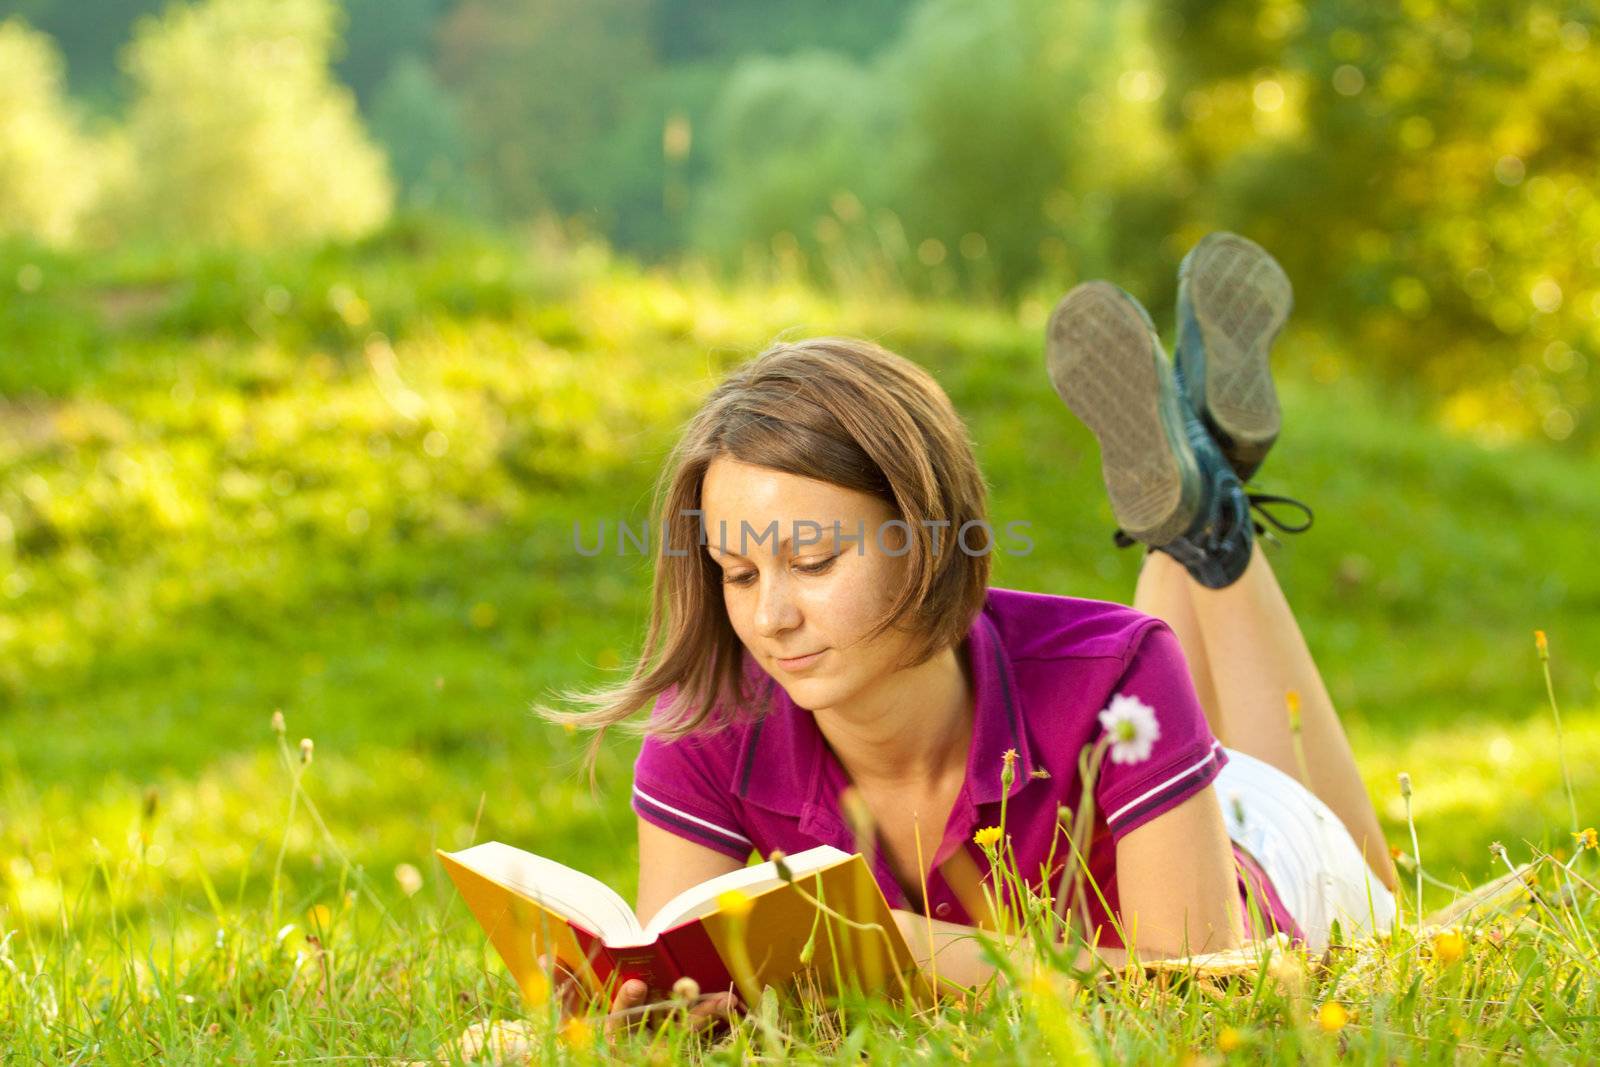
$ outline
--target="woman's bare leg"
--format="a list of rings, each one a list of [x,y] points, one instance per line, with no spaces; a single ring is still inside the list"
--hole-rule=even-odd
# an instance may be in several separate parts
[[[1141,572],[1134,606],[1169,622],[1183,645],[1203,706],[1217,736],[1227,745],[1266,762],[1303,783],[1336,813],[1361,848],[1369,865],[1384,884],[1393,890],[1398,882],[1377,817],[1334,706],[1291,609],[1259,545],[1255,545],[1248,568],[1238,581],[1220,590],[1207,589],[1191,579],[1182,566],[1163,553],[1150,553]],[[1288,720],[1287,693],[1298,692],[1301,705],[1301,732],[1306,766],[1302,771]],[[1198,660],[1207,664],[1203,671],[1194,666]]]
[[[1185,570],[1170,557],[1158,552],[1147,553],[1138,578],[1132,605],[1135,609],[1165,621],[1173,631],[1183,650],[1196,691],[1212,732],[1225,746],[1236,747],[1230,739],[1211,675],[1211,668],[1199,621],[1195,614],[1188,588],[1192,581]]]
[[[1213,591],[1190,581],[1191,600],[1203,634],[1219,702],[1235,746],[1302,780],[1342,820],[1382,883],[1394,890],[1398,879],[1375,812],[1333,702],[1282,590],[1258,543],[1244,575],[1230,586]],[[1299,694],[1306,769],[1300,770],[1288,721],[1286,697],[1291,689]]]

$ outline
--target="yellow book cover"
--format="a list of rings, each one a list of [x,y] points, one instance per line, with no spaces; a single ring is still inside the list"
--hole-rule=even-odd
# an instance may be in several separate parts
[[[773,861],[749,866],[689,888],[643,923],[616,892],[598,880],[556,862],[495,841],[456,852],[437,852],[443,864],[530,1004],[544,1000],[549,981],[537,958],[551,954],[593,992],[637,976],[657,995],[665,995],[679,977],[692,977],[704,993],[733,988],[749,1002],[766,986],[783,984],[806,971],[818,990],[831,994],[852,987],[900,996],[902,979],[915,971],[912,956],[862,855],[823,846],[786,858],[787,881]],[[718,899],[747,905],[726,910]],[[840,916],[826,914],[813,899]]]

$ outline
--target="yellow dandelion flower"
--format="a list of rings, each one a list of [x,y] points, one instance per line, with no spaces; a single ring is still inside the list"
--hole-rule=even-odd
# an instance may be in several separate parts
[[[1003,754],[1003,766],[1010,767],[1014,765],[1019,755],[1017,749],[1009,748]]]
[[[1433,939],[1433,955],[1436,960],[1445,965],[1449,965],[1458,961],[1464,956],[1466,949],[1466,941],[1460,933],[1453,931],[1443,931]]]
[[[748,916],[753,907],[753,902],[751,897],[739,889],[730,889],[718,895],[717,904],[720,912],[732,918],[741,920]]]
[[[1291,731],[1299,732],[1301,725],[1301,696],[1297,689],[1289,689],[1285,695],[1286,704]]]
[[[308,922],[311,927],[319,932],[328,930],[332,916],[330,909],[326,905],[318,904],[310,908],[306,913]]]
[[[1548,659],[1548,641],[1544,630],[1535,630],[1534,634],[1537,652],[1542,661]]]
[[[591,1024],[584,1018],[580,1016],[572,1016],[562,1024],[560,1032],[561,1040],[569,1047],[579,1051],[586,1050],[594,1044],[594,1030]]]
[[[1342,1005],[1335,1001],[1327,1001],[1320,1006],[1316,1015],[1317,1024],[1324,1032],[1335,1033],[1343,1029],[1349,1021],[1349,1013]]]
[[[972,841],[987,851],[993,849],[999,841],[1002,835],[1002,829],[996,825],[982,828],[975,832]]]
[[[1591,827],[1573,834],[1580,849],[1595,849],[1600,846],[1600,838],[1597,838],[1597,832],[1595,828]]]
[[[1231,1026],[1225,1026],[1218,1034],[1216,1042],[1217,1050],[1224,1055],[1232,1053],[1244,1045],[1244,1035],[1237,1029]]]

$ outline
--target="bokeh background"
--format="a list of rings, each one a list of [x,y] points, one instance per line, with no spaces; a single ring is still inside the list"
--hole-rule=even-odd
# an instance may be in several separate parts
[[[631,737],[608,741],[592,790],[578,760],[584,741],[529,714],[554,689],[612,678],[638,648],[650,573],[639,555],[580,557],[572,529],[645,519],[650,486],[678,427],[719,374],[779,335],[866,334],[931,368],[971,425],[999,521],[1031,521],[1034,553],[996,559],[996,585],[1127,601],[1139,560],[1113,549],[1093,440],[1059,405],[1043,376],[1042,326],[1055,298],[1077,280],[1108,276],[1141,297],[1168,330],[1178,259],[1208,229],[1234,228],[1271,248],[1296,282],[1297,313],[1276,353],[1288,423],[1259,485],[1312,503],[1318,523],[1271,554],[1352,733],[1393,842],[1411,851],[1394,776],[1411,773],[1425,864],[1446,882],[1488,874],[1491,839],[1572,847],[1556,732],[1532,631],[1546,630],[1579,818],[1600,808],[1600,447],[1594,394],[1600,336],[1600,23],[1594,3],[987,0],[198,0],[0,1],[0,924],[46,940],[61,917],[113,912],[200,945],[227,909],[266,899],[279,850],[297,914],[344,891],[354,865],[392,906],[440,916],[463,946],[473,937],[431,852],[494,837],[567,861],[632,892]],[[294,815],[269,724],[274,709],[317,747],[303,782],[325,822]]]

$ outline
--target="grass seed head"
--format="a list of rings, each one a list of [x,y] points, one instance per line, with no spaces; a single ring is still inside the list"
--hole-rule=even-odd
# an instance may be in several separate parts
[[[769,861],[773,863],[778,876],[784,883],[793,883],[793,872],[786,863],[786,854],[780,849],[774,849],[769,856]]]
[[[394,876],[402,892],[408,897],[414,896],[423,886],[423,876],[416,866],[408,863],[401,863],[394,868]]]

